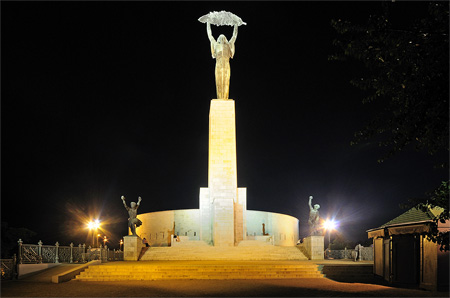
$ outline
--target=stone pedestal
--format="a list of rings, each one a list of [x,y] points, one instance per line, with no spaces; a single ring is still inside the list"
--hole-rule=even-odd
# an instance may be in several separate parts
[[[323,260],[324,258],[324,236],[309,236],[304,239],[304,243],[302,245],[304,249],[303,249],[309,260]]]
[[[141,251],[144,246],[144,245],[141,238],[137,236],[129,235],[131,236],[125,236],[124,239],[124,260],[127,261],[137,261],[139,257]]]
[[[209,121],[209,146],[208,169],[208,188],[200,188],[200,205],[201,227],[200,236],[202,240],[209,244],[216,246],[234,246],[244,239],[246,234],[245,227],[246,195],[246,189],[237,187],[236,135],[235,120],[235,103],[233,99],[226,100],[214,99],[211,101]]]

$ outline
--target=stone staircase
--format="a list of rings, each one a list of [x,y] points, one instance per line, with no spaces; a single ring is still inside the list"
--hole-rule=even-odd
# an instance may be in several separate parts
[[[303,253],[296,247],[290,247],[274,246],[268,243],[257,241],[246,241],[238,246],[230,247],[217,247],[206,245],[205,243],[197,245],[189,242],[179,246],[171,247],[152,247],[145,252],[140,260],[144,261],[159,260],[245,260],[249,261],[288,260],[307,260]]]
[[[91,266],[75,278],[79,281],[118,281],[141,280],[175,280],[186,279],[190,280],[199,279],[212,279],[216,280],[239,279],[286,279],[309,278],[323,278],[323,274],[318,270],[319,265],[308,262],[288,262],[291,264],[279,264],[279,262],[238,262],[227,262],[221,261],[209,262],[205,261],[199,262],[182,262],[117,262]]]

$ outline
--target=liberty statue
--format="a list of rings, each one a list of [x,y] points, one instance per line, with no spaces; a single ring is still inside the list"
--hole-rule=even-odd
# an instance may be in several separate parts
[[[216,60],[215,75],[217,99],[228,99],[229,95],[230,73],[231,75],[229,59],[234,57],[235,49],[235,42],[237,38],[238,30],[238,26],[246,24],[237,16],[229,12],[222,11],[220,12],[212,12],[200,18],[199,21],[207,24],[207,34],[210,42],[212,57]],[[234,26],[233,34],[229,42],[225,36],[222,33],[217,40],[212,36],[211,24],[214,24],[218,26],[223,25],[227,25]]]

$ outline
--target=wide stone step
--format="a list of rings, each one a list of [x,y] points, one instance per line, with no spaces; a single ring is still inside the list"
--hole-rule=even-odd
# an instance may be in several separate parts
[[[294,275],[285,276],[261,275],[254,275],[228,276],[224,275],[216,276],[192,276],[188,275],[184,276],[166,276],[156,277],[148,276],[137,278],[131,278],[126,275],[119,277],[92,277],[86,278],[80,277],[75,280],[86,282],[84,281],[119,281],[142,280],[228,280],[251,279],[291,279],[314,278],[322,278],[322,276],[316,276]]]
[[[245,276],[249,275],[254,276],[287,276],[285,277],[294,276],[323,276],[319,273],[313,272],[267,272],[250,271],[246,272],[184,272],[148,273],[132,274],[127,272],[107,273],[101,273],[97,274],[93,273],[85,274],[80,274],[78,277],[82,278],[87,277],[112,277],[116,276],[118,277],[123,276],[127,276],[131,278],[136,277],[153,277],[176,276],[193,276],[205,276],[209,277],[214,276],[220,277],[221,276],[225,276],[229,277],[234,276]]]
[[[157,280],[180,279],[215,279],[219,280],[230,279],[278,279],[313,278],[322,278],[323,274],[319,270],[319,266],[315,264],[289,264],[279,265],[271,263],[267,264],[243,265],[234,264],[212,265],[199,264],[189,265],[178,265],[174,264],[160,265],[155,265],[150,262],[140,264],[130,264],[122,263],[118,265],[111,264],[91,266],[75,278],[79,281],[109,281],[132,280]]]
[[[302,274],[298,273],[287,274],[275,273],[271,274],[267,273],[266,274],[256,273],[232,274],[225,274],[221,273],[213,274],[183,274],[177,273],[179,274],[163,274],[153,275],[155,274],[137,275],[124,274],[116,275],[89,275],[77,276],[76,279],[80,281],[107,280],[157,280],[180,279],[279,279],[283,278],[287,279],[306,278],[320,278],[324,277],[320,274],[306,273]]]
[[[88,271],[84,271],[83,273],[90,272],[121,272],[125,271],[130,272],[130,271],[135,272],[160,272],[177,271],[181,270],[186,271],[211,272],[234,272],[253,271],[257,270],[258,271],[288,271],[286,272],[293,271],[307,271],[312,270],[317,268],[315,267],[288,268],[266,268],[268,267],[262,268],[174,268],[169,267],[165,268],[156,268],[158,269],[148,268],[139,269],[133,268],[109,268],[105,269],[99,268],[88,268]]]
[[[88,269],[92,271],[99,270],[103,271],[118,270],[251,270],[255,269],[262,270],[285,270],[296,269],[294,270],[305,269],[317,268],[320,266],[313,263],[308,264],[292,265],[235,265],[154,265],[149,262],[147,262],[141,265],[131,265],[126,264],[116,265],[99,265],[89,266]]]
[[[270,245],[264,245],[260,246],[253,246],[221,247],[211,247],[213,246],[197,247],[194,251],[192,248],[184,247],[159,247],[151,248],[142,256],[141,260],[145,261],[156,260],[307,260],[303,253],[296,247],[282,247]]]
[[[206,247],[209,245],[205,242],[203,241],[198,241],[192,240],[188,241],[177,242],[172,246],[178,248],[189,247],[191,250],[192,248],[193,247],[197,248],[198,247]]]
[[[265,241],[247,240],[243,240],[237,245],[240,247],[254,247],[269,246],[273,246],[272,243]]]
[[[133,272],[120,270],[116,271],[92,271],[84,272],[80,274],[81,276],[102,275],[120,275],[125,273],[130,275],[161,274],[177,274],[180,272],[184,274],[245,274],[249,273],[268,274],[274,274],[272,273],[281,274],[289,274],[293,273],[298,274],[308,274],[312,272],[316,275],[316,271],[310,270],[302,269],[304,270],[272,270],[274,271],[266,270],[234,270],[236,271],[230,270],[184,270],[180,271],[172,270],[150,271],[145,271]]]

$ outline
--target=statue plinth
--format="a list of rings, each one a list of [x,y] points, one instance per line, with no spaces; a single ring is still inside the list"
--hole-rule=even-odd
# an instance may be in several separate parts
[[[132,235],[130,235],[124,237],[124,260],[127,261],[138,261],[139,256],[141,251],[144,246],[140,237]]]
[[[209,125],[208,181],[208,188],[200,188],[201,240],[206,242],[215,246],[235,246],[245,238],[245,233],[246,189],[237,187],[236,135],[235,120],[235,102],[231,99],[212,99],[210,108]]]
[[[302,250],[308,258],[310,260],[323,260],[324,258],[324,236],[309,236],[304,239],[304,241],[302,244],[303,250]]]

